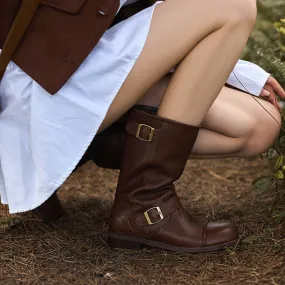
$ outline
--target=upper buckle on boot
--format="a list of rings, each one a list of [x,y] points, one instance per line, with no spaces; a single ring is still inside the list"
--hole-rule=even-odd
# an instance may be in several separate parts
[[[144,215],[149,225],[153,225],[159,223],[162,219],[163,221],[164,217],[160,208],[161,207],[155,207],[148,209],[145,213],[144,211]],[[155,222],[152,222],[149,216],[148,212],[152,211],[150,210],[156,210],[160,218],[161,219]]]
[[[143,141],[150,142],[152,142],[154,136],[155,130],[155,129],[148,125],[143,124],[139,124],[137,129],[136,136],[139,139]],[[150,133],[148,135],[148,139],[145,139],[140,136],[142,128],[146,128],[150,129]]]

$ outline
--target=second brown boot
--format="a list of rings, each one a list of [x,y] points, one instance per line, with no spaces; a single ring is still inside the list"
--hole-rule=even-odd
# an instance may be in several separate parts
[[[213,222],[202,225],[195,220],[182,206],[177,196],[173,182],[179,179],[183,172],[184,168],[197,137],[200,128],[186,125],[138,111],[133,111],[130,115],[130,119],[126,126],[124,149],[120,175],[113,207],[110,219],[108,241],[109,245],[114,247],[138,249],[144,247],[159,248],[172,251],[193,253],[215,251],[236,244],[239,236],[235,225],[231,222]]]
[[[32,211],[35,215],[41,219],[46,222],[54,222],[58,220],[62,217],[64,212],[60,201],[58,197],[56,192],[54,193],[53,193],[51,197],[47,199],[44,203]]]

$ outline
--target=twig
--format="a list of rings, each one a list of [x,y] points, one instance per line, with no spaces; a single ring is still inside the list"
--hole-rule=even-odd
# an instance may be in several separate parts
[[[227,181],[225,182],[229,182],[231,181],[217,174],[213,171],[211,169],[205,168],[204,169],[208,171],[208,173],[215,177],[216,178],[220,180]]]

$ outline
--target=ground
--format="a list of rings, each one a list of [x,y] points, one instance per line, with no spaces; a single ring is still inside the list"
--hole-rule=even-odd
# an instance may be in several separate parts
[[[203,285],[218,284],[232,285],[241,284],[264,284],[281,285],[285,284],[285,223],[277,224],[271,215],[275,207],[284,208],[285,204],[277,194],[270,192],[262,195],[256,194],[251,185],[252,179],[270,172],[266,159],[232,159],[205,161],[190,161],[182,178],[177,184],[177,191],[185,207],[202,220],[225,218],[233,219],[240,227],[241,239],[237,247],[216,253],[206,254],[177,254],[156,250],[131,251],[111,249],[106,243],[108,217],[114,193],[118,172],[100,169],[91,163],[86,164],[69,178],[59,193],[67,212],[64,218],[57,224],[47,225],[30,217],[26,217],[23,224],[1,234],[0,245],[0,284],[10,285],[19,284],[124,284],[162,284],[166,285],[179,284]]]

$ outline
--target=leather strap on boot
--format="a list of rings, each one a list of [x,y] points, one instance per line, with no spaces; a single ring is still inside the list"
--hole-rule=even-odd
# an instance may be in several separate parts
[[[157,224],[168,217],[170,215],[175,212],[175,211],[181,207],[181,203],[177,196],[173,197],[167,201],[157,206],[155,206],[146,210],[145,212],[141,213],[136,216],[132,217],[129,218],[129,222],[133,230],[137,230],[143,227],[152,225]]]
[[[228,222],[208,223],[204,225],[197,222],[181,205],[175,190],[174,182],[178,180],[182,174],[199,131],[199,127],[186,125],[175,121],[135,110],[130,115],[126,128],[123,157],[116,195],[109,223],[110,228],[108,243],[112,246],[127,248],[139,248],[146,246],[181,252],[201,252],[217,250],[235,244],[238,237],[237,230],[233,223]]]
[[[126,129],[127,132],[132,135],[139,139],[139,140],[151,143],[154,139],[154,135],[159,136],[159,133],[162,131],[145,124],[140,124],[136,122],[131,122],[127,124]]]

